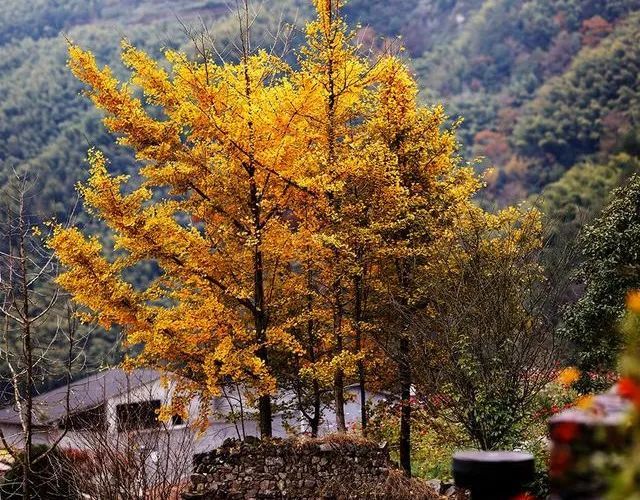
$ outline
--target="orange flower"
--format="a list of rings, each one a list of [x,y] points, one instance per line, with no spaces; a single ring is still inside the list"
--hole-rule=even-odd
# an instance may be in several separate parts
[[[594,409],[595,399],[593,395],[585,395],[580,397],[576,402],[575,406],[580,409],[586,411]]]
[[[562,370],[559,374],[557,378],[558,383],[566,387],[572,386],[580,377],[580,372],[577,368],[573,367],[569,367]]]
[[[626,305],[628,310],[636,314],[640,314],[640,290],[633,290],[628,293],[626,297]]]
[[[628,377],[620,379],[618,386],[618,394],[622,397],[631,401],[637,406],[640,407],[640,386],[637,381],[631,378]]]

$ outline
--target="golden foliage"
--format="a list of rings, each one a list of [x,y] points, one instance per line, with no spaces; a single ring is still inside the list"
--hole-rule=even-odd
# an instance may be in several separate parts
[[[423,291],[417,281],[410,287],[395,272],[399,263],[415,263],[428,271],[430,259],[455,237],[450,228],[478,216],[490,228],[515,225],[538,214],[509,210],[489,215],[473,205],[470,199],[481,186],[472,169],[459,158],[455,130],[446,128],[447,117],[442,106],[423,108],[417,104],[417,84],[402,60],[388,55],[375,62],[359,54],[340,16],[338,0],[315,0],[318,17],[307,25],[307,42],[298,55],[297,70],[268,52],[245,53],[237,64],[190,60],[184,53],[166,51],[168,70],[129,43],[122,43],[122,61],[131,71],[131,82],[119,83],[108,68],[99,68],[93,54],[71,43],[68,63],[74,75],[86,85],[88,97],[106,114],[104,122],[120,143],[133,149],[141,164],[139,184],[124,176],[110,175],[108,161],[98,150],[89,152],[90,178],[79,190],[89,210],[108,225],[113,235],[114,259],[103,240],[86,236],[76,228],[57,227],[50,243],[66,270],[59,281],[87,311],[86,319],[95,319],[107,328],[119,324],[129,345],[143,344],[142,353],[127,363],[154,367],[180,374],[184,391],[197,391],[207,398],[219,394],[219,386],[230,379],[247,385],[263,395],[275,392],[277,377],[269,356],[300,360],[301,374],[327,385],[336,369],[350,376],[359,362],[374,366],[382,355],[367,337],[382,326],[371,306],[355,315],[353,297],[395,294],[416,302]],[[149,260],[159,265],[159,277],[140,291],[124,279],[127,269]],[[496,236],[483,242],[494,252],[508,252],[521,243],[516,230],[508,240]],[[163,113],[150,116],[145,103],[159,107]],[[136,97],[131,88],[141,88],[143,98]]]
[[[577,368],[573,367],[569,367],[562,370],[559,374],[557,378],[558,383],[566,387],[570,387],[578,381],[580,377],[580,372]]]

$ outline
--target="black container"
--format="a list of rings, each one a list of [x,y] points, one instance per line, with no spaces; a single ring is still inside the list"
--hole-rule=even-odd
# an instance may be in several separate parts
[[[463,451],[453,455],[453,475],[456,486],[470,490],[472,500],[507,500],[525,492],[528,485],[533,482],[535,474],[534,456],[529,453],[502,451]]]

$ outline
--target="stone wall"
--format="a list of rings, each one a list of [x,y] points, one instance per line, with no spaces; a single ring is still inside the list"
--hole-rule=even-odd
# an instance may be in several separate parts
[[[215,499],[304,498],[332,498],[339,496],[336,491],[344,492],[345,488],[356,493],[360,489],[383,483],[392,467],[386,445],[344,438],[330,438],[323,440],[279,440],[263,441],[252,439],[242,442],[234,440],[225,441],[222,447],[210,453],[197,457],[195,471],[191,478],[191,487],[182,497],[186,499],[211,500]]]

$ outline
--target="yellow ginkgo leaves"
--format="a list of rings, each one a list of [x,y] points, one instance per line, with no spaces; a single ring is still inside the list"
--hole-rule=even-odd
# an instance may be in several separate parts
[[[100,68],[91,53],[71,43],[69,65],[74,75],[86,85],[86,93],[106,116],[104,122],[122,144],[133,149],[140,164],[139,176],[112,175],[107,159],[98,151],[89,152],[90,177],[79,189],[90,212],[111,230],[110,238],[88,237],[76,228],[57,227],[50,244],[66,269],[59,281],[86,310],[86,319],[94,319],[107,328],[117,325],[123,329],[127,343],[145,347],[130,363],[151,366],[178,374],[185,392],[197,390],[205,399],[218,395],[221,384],[239,382],[259,396],[260,426],[264,434],[271,435],[270,396],[285,379],[311,379],[316,398],[321,385],[333,384],[338,398],[344,381],[384,357],[369,336],[384,329],[389,311],[370,303],[391,303],[390,294],[400,294],[402,300],[418,302],[424,290],[418,279],[408,288],[395,271],[410,261],[423,271],[452,238],[451,227],[462,226],[473,213],[489,225],[519,224],[520,210],[485,215],[470,199],[481,186],[472,169],[461,162],[454,130],[446,128],[447,118],[441,106],[422,108],[417,101],[417,84],[402,60],[386,55],[375,61],[360,55],[340,15],[338,0],[316,0],[317,17],[307,25],[307,40],[294,65],[264,51],[239,53],[238,62],[222,63],[212,59],[194,61],[177,51],[166,51],[167,68],[125,41],[121,59],[131,71],[130,82],[120,83],[108,68]],[[486,244],[504,253],[521,243],[515,230],[513,240],[488,240]],[[142,284],[129,281],[133,270],[151,263],[156,267]],[[132,88],[140,87],[142,98]]]

